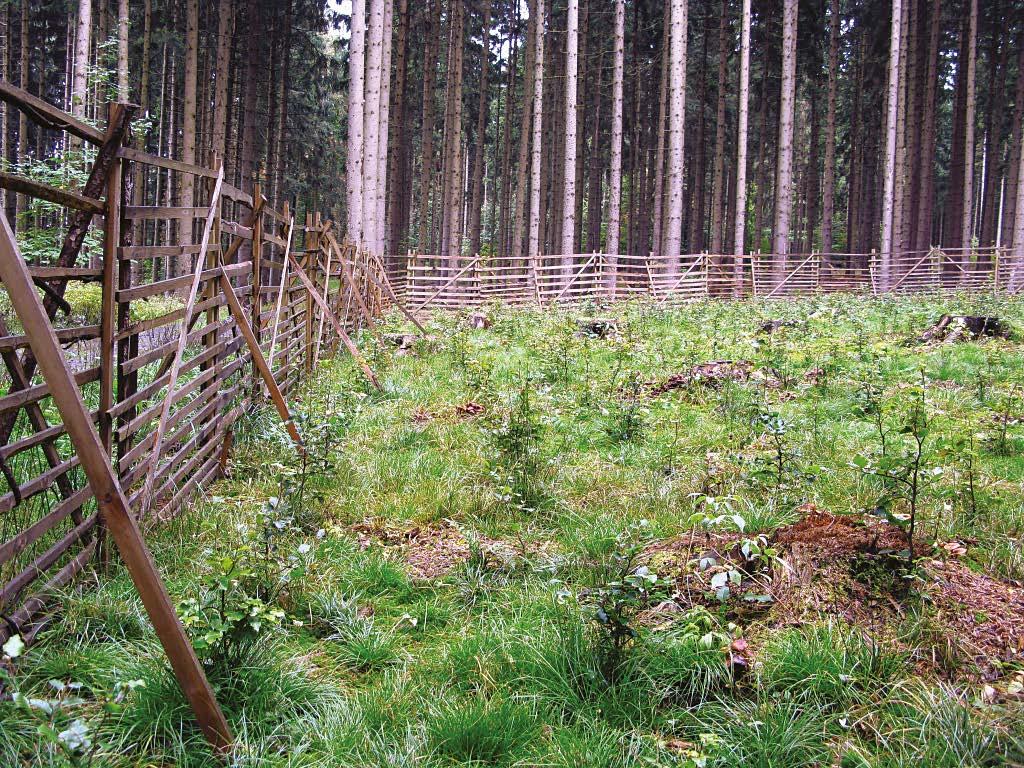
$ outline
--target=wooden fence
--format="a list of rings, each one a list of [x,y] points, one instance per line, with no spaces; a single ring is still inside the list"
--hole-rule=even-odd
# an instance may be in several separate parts
[[[975,249],[965,254],[959,249],[933,249],[923,252],[898,253],[885,260],[876,252],[865,254],[789,254],[785,259],[759,253],[741,257],[739,264],[732,255],[693,254],[679,256],[672,264],[667,256],[608,255],[599,253],[541,257],[536,264],[526,257],[446,257],[408,253],[405,260],[405,295],[411,307],[468,307],[496,300],[512,304],[535,303],[543,304],[605,301],[647,294],[662,304],[709,297],[744,297],[781,298],[839,292],[858,292],[871,294],[976,291],[1017,291],[1024,269],[1017,269],[1020,260],[1005,248]]]
[[[146,549],[139,527],[174,516],[198,489],[225,471],[234,425],[253,403],[269,396],[301,452],[301,439],[286,404],[287,393],[340,343],[359,355],[348,331],[373,325],[385,306],[398,300],[379,257],[340,243],[331,222],[314,213],[297,222],[287,204],[277,209],[263,198],[258,183],[244,191],[225,181],[221,165],[198,166],[144,153],[126,144],[133,106],[112,103],[106,129],[97,129],[2,81],[0,97],[48,131],[67,133],[96,152],[84,189],[72,192],[9,173],[0,173],[0,188],[62,206],[59,253],[51,263],[27,263],[5,218],[0,239],[0,269],[12,314],[0,313],[0,350],[6,375],[0,374],[0,466],[9,488],[0,499],[0,643],[16,632],[29,642],[53,615],[53,596],[108,552],[104,537],[109,530],[130,571],[203,730],[215,745],[226,746],[231,737]],[[137,205],[132,185],[157,175],[163,185],[190,183],[196,191],[190,207]],[[91,324],[73,316],[65,295],[70,284],[99,284],[100,320]],[[87,240],[100,245],[90,258],[82,252]],[[364,373],[376,385],[372,371],[360,359]]]

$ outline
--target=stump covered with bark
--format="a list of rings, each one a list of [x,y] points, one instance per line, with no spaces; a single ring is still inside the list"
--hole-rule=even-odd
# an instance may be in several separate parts
[[[957,315],[946,314],[920,336],[919,341],[924,343],[937,341],[948,343],[975,340],[985,337],[1004,338],[1010,338],[1010,328],[1008,324],[999,318],[991,316]]]
[[[618,323],[616,319],[612,318],[592,318],[583,318],[579,320],[578,325],[580,334],[596,338],[605,339],[615,336],[618,332]]]

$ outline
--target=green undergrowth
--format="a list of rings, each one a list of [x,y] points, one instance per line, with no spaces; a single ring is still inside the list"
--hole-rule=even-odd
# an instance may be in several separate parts
[[[287,766],[992,766],[1022,764],[1021,657],[1002,659],[982,675],[920,588],[924,564],[897,550],[856,573],[903,611],[883,633],[828,612],[784,621],[774,617],[770,584],[789,568],[773,545],[772,532],[801,518],[810,505],[837,515],[866,513],[903,529],[913,525],[919,542],[966,542],[966,567],[1005,582],[1023,579],[1024,302],[990,297],[887,299],[836,297],[782,302],[703,302],[671,310],[646,303],[537,312],[486,307],[490,328],[473,330],[463,315],[436,312],[409,354],[363,331],[359,343],[383,385],[373,391],[348,357],[329,362],[292,402],[308,451],[300,460],[271,407],[251,412],[237,436],[230,472],[179,518],[147,532],[152,550],[238,741],[230,765]],[[63,612],[28,651],[8,647],[5,690],[20,696],[0,703],[0,765],[214,766],[126,574],[116,563],[105,576],[62,596]],[[916,338],[945,313],[1000,315],[1016,329],[1014,338],[924,346]],[[733,538],[738,560],[702,562],[698,552],[648,557],[648,552],[692,531]],[[717,360],[748,366],[736,380],[663,385]],[[616,330],[603,339],[580,328],[595,317],[615,319]],[[697,596],[679,592],[686,574],[704,580]],[[382,331],[408,331],[396,314]],[[785,322],[771,334],[759,329],[771,319]]]

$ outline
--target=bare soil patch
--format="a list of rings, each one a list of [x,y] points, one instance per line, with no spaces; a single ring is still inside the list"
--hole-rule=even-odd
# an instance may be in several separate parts
[[[475,418],[486,413],[487,408],[484,404],[470,400],[451,407],[431,411],[424,408],[418,408],[413,412],[412,419],[417,423],[423,424],[438,419],[453,418],[460,421]]]
[[[648,383],[648,392],[651,397],[656,397],[678,389],[688,389],[696,387],[720,388],[725,381],[745,382],[751,379],[754,372],[754,364],[747,360],[732,361],[721,360],[695,364],[685,371],[673,374],[661,381]]]
[[[350,526],[350,530],[357,536],[361,548],[366,549],[374,544],[393,549],[401,558],[413,580],[436,580],[444,577],[465,564],[472,554],[471,542],[462,529],[449,519],[439,523],[402,528],[374,521],[367,521]],[[532,543],[510,542],[473,533],[473,538],[486,566],[497,570],[511,568],[523,557],[554,557],[553,546],[548,543]]]
[[[660,573],[675,580],[674,606],[660,605],[654,613],[661,615],[698,604],[719,605],[708,585],[712,574],[727,568],[741,571],[743,581],[734,587],[729,606],[731,615],[742,623],[759,625],[753,634],[832,618],[864,631],[880,642],[910,653],[920,671],[963,681],[994,681],[1024,662],[1024,588],[972,570],[964,558],[969,549],[961,542],[949,542],[934,549],[920,541],[915,548],[926,557],[912,579],[903,569],[904,558],[896,556],[908,547],[906,531],[885,521],[857,515],[834,515],[808,504],[800,521],[780,528],[768,537],[785,565],[749,564],[741,554],[742,534],[700,532],[688,533],[650,546],[645,560]],[[920,627],[913,640],[906,634],[906,624],[912,618]],[[701,572],[695,565],[711,557],[717,565]]]

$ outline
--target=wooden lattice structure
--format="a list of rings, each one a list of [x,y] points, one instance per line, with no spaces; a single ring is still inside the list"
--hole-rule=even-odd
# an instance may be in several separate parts
[[[9,489],[0,498],[0,643],[15,632],[30,641],[53,615],[52,596],[106,556],[108,531],[127,565],[202,728],[215,746],[225,747],[232,739],[147,551],[139,525],[175,516],[198,489],[224,471],[236,422],[258,400],[273,402],[300,452],[301,436],[290,418],[286,396],[340,342],[357,353],[349,331],[373,325],[386,304],[398,301],[379,258],[339,242],[330,222],[310,212],[298,223],[287,205],[277,209],[263,198],[258,182],[246,191],[226,182],[221,164],[189,165],[128,147],[132,106],[112,103],[105,131],[97,129],[6,83],[0,83],[0,96],[46,130],[65,132],[96,151],[87,182],[80,191],[68,191],[9,173],[0,174],[0,187],[64,207],[63,243],[53,263],[27,264],[6,218],[0,240],[3,284],[15,313],[0,319],[0,350],[6,374],[0,396],[0,465]],[[165,186],[188,181],[195,190],[194,206],[139,205],[132,186],[155,174]],[[72,316],[64,293],[75,283],[99,283],[100,322],[86,325]],[[86,258],[82,244],[98,235],[99,251]],[[363,363],[364,373],[376,384],[372,371]]]
[[[567,304],[618,299],[647,295],[661,304],[713,297],[787,298],[828,293],[900,294],[969,291],[995,291],[1014,292],[1020,289],[1014,278],[1024,282],[1024,264],[1006,248],[975,249],[970,251],[934,249],[926,252],[892,254],[888,261],[875,252],[863,254],[788,253],[785,258],[759,253],[739,257],[704,253],[683,255],[672,261],[665,255],[630,256],[597,253],[539,257],[535,262],[525,257],[436,256],[407,253],[404,266],[405,292],[411,307],[473,307],[493,300],[513,304]]]

